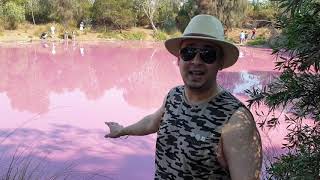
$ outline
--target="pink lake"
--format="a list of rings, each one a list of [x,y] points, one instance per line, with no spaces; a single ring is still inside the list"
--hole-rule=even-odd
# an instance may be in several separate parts
[[[155,142],[156,134],[142,137],[130,137],[126,139],[105,139],[104,136],[108,130],[104,124],[105,121],[115,121],[125,125],[131,124],[160,106],[168,90],[173,87],[182,83],[175,58],[166,51],[162,43],[144,42],[111,42],[89,43],[83,42],[55,43],[0,44],[0,177],[7,173],[11,162],[16,167],[24,166],[29,163],[29,171],[35,170],[33,176],[42,179],[48,179],[52,176],[58,176],[58,179],[83,179],[148,180],[153,179]],[[220,72],[219,82],[243,101],[249,99],[243,91],[252,87],[261,87],[270,81],[277,73],[274,69],[274,59],[270,49],[258,48],[240,47],[240,57],[236,65]],[[279,149],[283,135],[281,128],[270,132],[261,131],[265,153],[269,153]]]

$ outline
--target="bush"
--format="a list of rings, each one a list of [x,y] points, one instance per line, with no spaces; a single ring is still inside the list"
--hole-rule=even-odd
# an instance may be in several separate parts
[[[143,32],[131,32],[133,33],[128,32],[125,32],[120,34],[125,40],[145,40],[146,38],[146,34]]]
[[[167,39],[168,38],[166,33],[161,31],[158,31],[154,33],[153,36],[156,41],[163,41]]]
[[[7,2],[4,6],[3,10],[3,14],[5,22],[5,27],[8,29],[16,29],[18,25],[18,23],[23,22],[25,19],[25,12],[24,7],[16,5],[14,2]]]
[[[182,35],[181,32],[177,31],[175,33],[168,35],[171,37],[169,38],[173,38],[180,37]]]
[[[276,78],[267,85],[261,88],[256,88],[246,91],[250,95],[249,106],[259,108],[259,105],[264,104],[269,107],[265,110],[261,111],[256,108],[256,113],[265,117],[260,117],[261,121],[258,123],[260,127],[275,128],[281,123],[282,127],[286,127],[287,133],[284,139],[283,147],[288,153],[275,158],[271,165],[266,166],[268,175],[267,179],[286,180],[316,180],[320,179],[320,106],[320,83],[320,56],[319,51],[320,47],[319,43],[320,21],[320,2],[317,0],[299,1],[283,0],[277,0],[282,8],[283,12],[278,20],[278,27],[282,29],[280,36],[273,40],[273,53],[277,58],[275,69],[281,72],[280,76]],[[278,117],[278,112],[284,112],[283,116]],[[284,121],[280,121],[280,117],[284,117]]]
[[[0,34],[4,31],[4,27],[2,26],[0,26]],[[3,24],[4,22],[0,17],[0,24]]]
[[[163,27],[164,31],[169,34],[172,34],[176,32],[177,31],[176,22],[174,20],[170,19],[169,19],[165,21]]]
[[[254,46],[259,45],[265,45],[267,43],[267,39],[266,41],[265,37],[261,36],[258,36],[256,39],[248,41],[247,44],[248,45]]]
[[[108,31],[106,32],[105,32],[97,37],[100,37],[98,38],[111,39],[120,39],[122,38],[118,35],[120,34],[113,31]]]

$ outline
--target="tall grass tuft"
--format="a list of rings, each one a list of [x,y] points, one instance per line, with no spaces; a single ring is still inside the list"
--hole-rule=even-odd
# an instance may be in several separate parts
[[[71,179],[76,179],[73,177],[77,177],[81,176],[82,179],[94,179],[94,177],[99,177],[99,179],[103,178],[104,179],[113,179],[103,174],[73,170],[77,166],[73,163],[66,163],[66,165],[55,172],[49,171],[48,164],[44,163],[46,157],[42,157],[40,160],[33,157],[31,152],[28,152],[29,155],[24,156],[24,152],[21,152],[17,149],[10,159],[10,162],[7,162],[8,166],[4,167],[0,165],[0,180],[53,180],[62,179],[66,180]]]
[[[168,37],[166,33],[162,31],[159,30],[153,34],[154,39],[157,41],[163,41],[168,39]]]

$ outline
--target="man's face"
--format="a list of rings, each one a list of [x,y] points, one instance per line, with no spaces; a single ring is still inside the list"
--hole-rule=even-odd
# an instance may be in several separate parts
[[[194,90],[206,90],[212,88],[212,86],[216,85],[216,78],[218,70],[222,67],[221,61],[223,61],[218,57],[221,57],[221,53],[219,50],[219,48],[206,41],[196,40],[188,39],[190,40],[184,40],[181,45],[180,50],[180,56],[178,62],[181,75],[185,85],[187,87]],[[196,54],[193,58],[193,52],[196,52]],[[202,55],[199,54],[202,53]]]

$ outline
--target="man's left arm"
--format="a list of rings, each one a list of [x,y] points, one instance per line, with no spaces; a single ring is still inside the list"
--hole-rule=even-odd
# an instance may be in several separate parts
[[[222,131],[222,137],[223,153],[229,169],[232,180],[259,180],[261,171],[262,159],[262,152],[261,139],[254,120],[250,112],[245,107],[240,107],[232,116],[229,121],[225,126]]]

